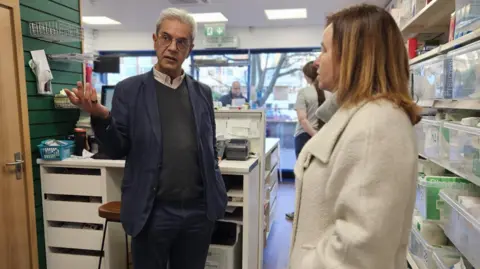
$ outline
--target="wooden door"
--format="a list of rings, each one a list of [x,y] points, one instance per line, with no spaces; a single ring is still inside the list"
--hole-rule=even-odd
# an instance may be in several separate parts
[[[21,24],[19,6],[19,0],[0,0],[0,133],[0,269],[31,269],[38,268],[38,256],[37,251],[32,172],[31,167],[30,143],[27,102]]]

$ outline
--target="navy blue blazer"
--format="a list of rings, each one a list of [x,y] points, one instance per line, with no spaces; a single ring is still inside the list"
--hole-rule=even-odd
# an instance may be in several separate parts
[[[162,133],[153,71],[143,74],[128,78],[117,84],[113,97],[111,116],[106,120],[92,118],[92,125],[94,132],[106,154],[113,159],[126,158],[124,177],[121,188],[122,194],[121,221],[125,230],[129,235],[136,236],[143,228],[151,212],[157,193],[157,187],[162,167]],[[207,86],[194,80],[189,76],[185,76],[187,86],[195,120],[200,170],[204,186],[208,219],[214,221],[224,216],[227,203],[227,196],[224,182],[220,172],[217,159],[215,119],[211,89]]]

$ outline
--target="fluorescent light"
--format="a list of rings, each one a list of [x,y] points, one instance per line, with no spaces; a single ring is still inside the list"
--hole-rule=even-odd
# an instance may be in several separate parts
[[[228,20],[223,14],[219,12],[214,12],[216,13],[198,13],[190,14],[195,20],[198,23],[220,22],[227,22]]]
[[[307,18],[307,11],[304,7],[300,9],[281,9],[265,10],[266,17],[270,20],[277,20],[296,19],[302,19]]]
[[[82,21],[84,24],[97,25],[117,25],[122,23],[107,17],[103,16],[84,16],[82,17]]]

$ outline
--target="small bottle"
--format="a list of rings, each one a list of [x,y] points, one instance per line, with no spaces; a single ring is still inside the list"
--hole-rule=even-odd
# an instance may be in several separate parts
[[[83,154],[83,150],[85,149],[87,142],[86,130],[81,128],[76,128],[74,129],[75,143],[75,148],[74,155],[77,156],[82,156]]]

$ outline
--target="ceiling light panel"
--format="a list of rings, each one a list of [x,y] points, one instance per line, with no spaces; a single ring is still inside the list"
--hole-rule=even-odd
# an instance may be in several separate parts
[[[95,25],[117,25],[122,23],[107,17],[103,16],[84,16],[82,17],[82,21],[84,24]]]
[[[303,19],[307,18],[307,9],[303,8],[299,8],[301,9],[279,9],[265,10],[266,17],[270,20],[279,20],[298,19]]]
[[[228,20],[223,14],[219,12],[214,12],[216,13],[197,13],[189,14],[194,18],[197,23],[201,23],[220,22],[227,22]]]

